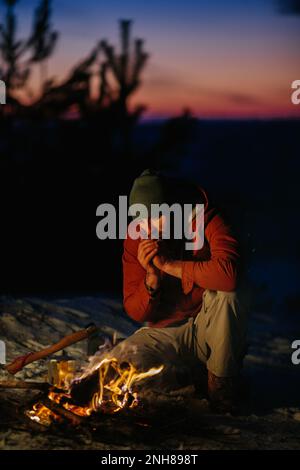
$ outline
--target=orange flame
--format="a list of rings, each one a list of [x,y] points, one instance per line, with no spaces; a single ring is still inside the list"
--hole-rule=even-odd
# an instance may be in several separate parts
[[[146,378],[154,376],[158,374],[163,370],[164,366],[155,367],[143,372],[138,372],[132,364],[126,362],[126,367],[121,367],[116,358],[110,358],[106,357],[97,363],[89,372],[85,371],[78,379],[82,380],[92,373],[98,370],[98,390],[94,394],[88,406],[78,406],[70,403],[71,399],[70,390],[60,393],[50,391],[48,397],[53,401],[60,404],[66,409],[79,416],[86,417],[90,416],[94,412],[101,411],[104,413],[115,413],[125,408],[133,408],[138,405],[138,394],[133,388],[136,383]],[[39,403],[34,406],[32,410],[26,413],[30,418],[45,425],[49,425],[53,421],[59,421],[60,417],[41,404]],[[60,382],[64,378],[60,375]],[[113,379],[111,377],[113,372]]]
[[[50,426],[53,421],[59,422],[61,421],[61,417],[57,414],[42,404],[43,403],[37,402],[39,403],[34,404],[32,410],[30,410],[26,411],[26,415],[31,419],[36,422],[45,426]]]
[[[100,363],[98,368],[99,372],[99,389],[94,395],[91,402],[91,408],[95,411],[104,406],[109,408],[111,412],[116,412],[125,407],[128,406],[132,408],[138,404],[137,395],[132,389],[132,387],[135,383],[148,377],[154,376],[162,371],[163,367],[162,365],[156,368],[152,368],[145,372],[138,372],[132,364],[128,364],[128,367],[124,369],[119,366],[117,359],[113,358],[104,358]],[[116,371],[116,377],[107,383],[106,380],[110,366]]]

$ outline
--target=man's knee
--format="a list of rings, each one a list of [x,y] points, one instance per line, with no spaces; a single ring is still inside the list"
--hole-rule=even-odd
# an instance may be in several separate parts
[[[238,289],[236,290],[227,292],[225,291],[216,291],[216,295],[218,300],[225,303],[235,306],[238,308],[242,308],[244,310],[248,311],[250,307],[250,302],[249,298],[248,293],[246,290],[242,289]]]
[[[231,319],[235,318],[235,319],[243,322],[247,322],[248,315],[249,311],[249,305],[245,299],[242,291],[240,289],[232,291],[214,291],[215,295],[214,296],[213,302],[207,302],[208,311],[215,316],[216,315],[221,321],[221,318],[227,317]]]
[[[204,307],[205,311],[218,309],[222,305],[237,305],[239,296],[237,291],[227,291],[209,290],[205,290],[203,295]]]
[[[220,300],[226,301],[230,303],[233,303],[238,301],[239,296],[237,291],[235,290],[233,291],[216,291],[217,297]]]

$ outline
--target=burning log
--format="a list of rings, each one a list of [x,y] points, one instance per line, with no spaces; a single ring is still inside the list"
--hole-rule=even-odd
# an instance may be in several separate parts
[[[94,411],[100,410],[106,413],[113,413],[125,408],[131,408],[136,406],[138,402],[135,387],[136,383],[145,379],[145,378],[154,376],[162,372],[163,366],[150,369],[144,372],[138,372],[133,365],[125,361],[119,364],[116,358],[111,358],[105,357],[88,373],[84,373],[78,380],[74,382],[70,391],[70,395],[74,403],[80,406],[88,406]]]
[[[83,419],[79,416],[74,414],[48,398],[45,397],[41,400],[34,404],[32,410],[27,410],[25,413],[31,420],[37,423],[48,427],[55,423],[67,423],[73,426],[79,426]]]
[[[44,400],[43,398],[43,404],[49,409],[66,420],[71,424],[74,426],[79,426],[82,422],[84,418],[70,411],[63,407],[59,404],[53,401],[49,398],[45,398]]]
[[[79,406],[86,406],[90,403],[92,399],[94,394],[98,391],[99,387],[99,374],[97,370],[90,375],[84,379],[80,381],[74,382],[71,389],[71,396],[74,403]]]
[[[107,384],[117,379],[120,374],[111,365],[109,362],[109,367],[107,367],[104,373],[100,379],[99,374],[99,370],[101,366],[97,369],[81,379],[73,382],[70,392],[73,402],[79,406],[86,406],[91,402],[93,397],[99,390],[99,382],[102,378],[103,385]],[[120,366],[120,370],[125,370],[129,368],[130,364],[126,362],[122,362]]]

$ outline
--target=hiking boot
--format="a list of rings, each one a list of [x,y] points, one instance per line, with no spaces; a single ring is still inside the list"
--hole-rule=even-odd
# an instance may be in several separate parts
[[[218,377],[208,370],[208,394],[210,405],[211,411],[222,414],[228,413],[233,414],[238,414],[239,410],[238,404],[239,392],[239,384],[240,380],[239,377]]]

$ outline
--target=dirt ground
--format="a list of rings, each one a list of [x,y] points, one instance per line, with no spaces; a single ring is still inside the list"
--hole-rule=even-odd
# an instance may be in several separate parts
[[[250,319],[249,332],[249,350],[245,363],[245,375],[250,379],[250,396],[239,416],[223,416],[211,414],[206,399],[197,398],[191,386],[175,392],[147,395],[144,407],[133,412],[129,410],[110,416],[100,416],[96,425],[91,421],[72,429],[57,425],[50,428],[44,428],[28,419],[24,413],[31,403],[40,392],[32,391],[0,389],[0,450],[21,449],[147,449],[198,450],[207,449],[300,449],[300,367],[291,363],[291,342],[300,337],[300,322],[293,319],[271,317],[255,311]],[[123,313],[121,301],[111,296],[54,298],[20,298],[0,297],[0,339],[5,340],[7,349],[7,362],[19,355],[39,349],[94,321],[109,336],[116,330],[118,336],[126,337],[137,328]],[[26,367],[17,377],[25,380],[44,381],[47,369],[46,361],[40,361]],[[70,357],[80,359],[87,357],[87,342],[84,341],[68,348],[67,352]],[[0,369],[0,380],[7,378],[7,373]]]

